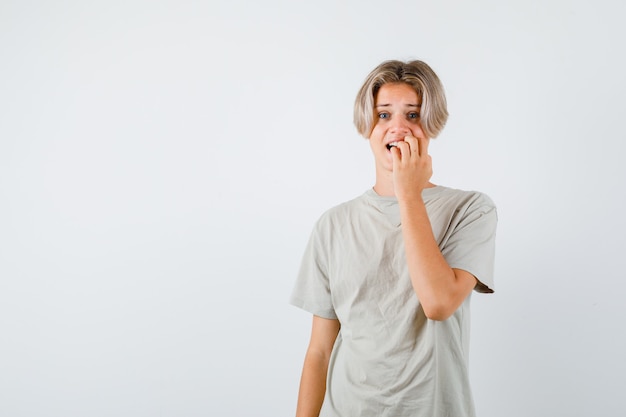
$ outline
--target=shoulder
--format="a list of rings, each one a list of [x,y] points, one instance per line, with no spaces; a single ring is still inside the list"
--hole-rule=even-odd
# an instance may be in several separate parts
[[[316,223],[317,227],[336,225],[338,223],[342,223],[355,213],[357,213],[367,204],[366,193],[365,193],[354,198],[338,204],[324,211],[318,219]]]
[[[468,208],[479,208],[495,210],[496,209],[496,205],[490,196],[483,192],[474,190],[465,190],[442,186],[438,186],[426,190],[425,199],[427,203],[436,204],[451,204],[460,207],[464,206]]]

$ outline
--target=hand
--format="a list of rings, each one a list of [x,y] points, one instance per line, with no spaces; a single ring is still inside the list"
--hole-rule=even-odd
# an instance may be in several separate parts
[[[391,149],[393,164],[393,178],[395,195],[400,200],[408,200],[421,197],[422,190],[429,185],[429,181],[432,175],[432,161],[428,151],[429,138],[406,136],[403,141],[398,142],[397,147]]]

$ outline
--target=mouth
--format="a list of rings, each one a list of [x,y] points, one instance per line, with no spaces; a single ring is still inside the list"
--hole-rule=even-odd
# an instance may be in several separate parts
[[[393,142],[392,142],[386,145],[387,150],[391,150],[392,147],[397,147],[399,142],[400,141],[395,141]]]

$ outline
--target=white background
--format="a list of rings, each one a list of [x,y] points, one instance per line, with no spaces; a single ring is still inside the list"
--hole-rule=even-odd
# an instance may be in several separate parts
[[[487,192],[499,207],[495,295],[474,294],[471,369],[477,411],[481,417],[576,416],[623,416],[626,411],[624,232],[624,127],[626,8],[621,0],[581,1],[355,1],[16,1],[0,1],[0,416],[293,416],[301,366],[310,328],[310,316],[287,303],[312,224],[324,210],[373,186],[374,168],[367,141],[352,126],[352,104],[366,74],[384,59],[423,59],[433,67],[446,86],[451,117],[441,136],[431,144],[436,184]]]

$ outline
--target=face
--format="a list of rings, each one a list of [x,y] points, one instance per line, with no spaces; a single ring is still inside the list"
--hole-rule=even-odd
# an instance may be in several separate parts
[[[405,83],[390,83],[383,85],[379,90],[375,102],[374,126],[369,139],[371,148],[375,158],[377,170],[392,171],[393,166],[391,153],[389,145],[398,141],[403,141],[405,136],[412,136],[418,138],[427,138],[421,129],[420,116],[421,99],[413,88]]]

